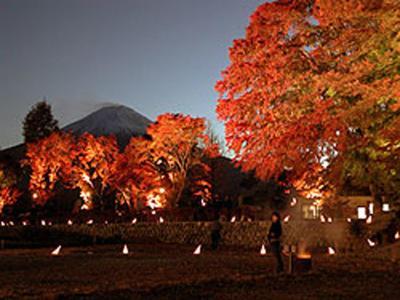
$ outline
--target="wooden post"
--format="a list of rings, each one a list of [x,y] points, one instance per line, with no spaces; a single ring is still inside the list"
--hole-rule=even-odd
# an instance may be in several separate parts
[[[294,256],[293,256],[296,251],[296,247],[293,245],[289,245],[289,255],[288,272],[289,274],[293,274],[294,261]]]

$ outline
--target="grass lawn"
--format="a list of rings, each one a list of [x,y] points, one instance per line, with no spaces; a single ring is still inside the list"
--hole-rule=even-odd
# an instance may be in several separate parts
[[[388,299],[400,299],[400,264],[370,258],[341,256],[328,257],[322,254],[313,256],[313,272],[303,275],[286,275],[274,276],[273,271],[273,260],[271,256],[262,257],[255,251],[229,249],[213,252],[205,249],[200,256],[192,256],[194,246],[185,246],[150,244],[129,244],[130,254],[126,256],[122,255],[122,245],[115,245],[75,248],[63,248],[60,257],[50,257],[51,248],[39,249],[0,250],[0,298],[75,299]]]

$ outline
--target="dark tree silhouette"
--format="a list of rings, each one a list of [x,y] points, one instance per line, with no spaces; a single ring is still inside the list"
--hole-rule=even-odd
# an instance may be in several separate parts
[[[33,106],[30,111],[26,116],[23,122],[23,131],[24,139],[26,143],[31,143],[48,136],[53,132],[59,130],[58,122],[53,116],[51,107],[44,99]]]

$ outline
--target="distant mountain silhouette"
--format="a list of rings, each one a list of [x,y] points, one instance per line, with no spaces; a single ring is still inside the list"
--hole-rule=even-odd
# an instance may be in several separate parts
[[[149,119],[132,109],[122,105],[112,105],[104,107],[73,123],[62,128],[62,130],[70,132],[77,136],[81,135],[87,132],[96,136],[105,136],[114,135],[117,139],[119,145],[122,150],[125,147],[133,136],[140,136],[145,134],[148,126],[152,123]],[[18,161],[24,157],[26,149],[25,144],[20,144],[0,151],[0,160],[11,160]]]
[[[118,143],[121,148],[125,147],[133,136],[140,136],[145,134],[148,126],[152,123],[149,119],[132,109],[122,105],[114,105],[110,106],[104,107],[73,123],[64,127],[62,130],[70,132],[78,136],[87,132],[95,136],[105,136],[114,135],[117,139]]]

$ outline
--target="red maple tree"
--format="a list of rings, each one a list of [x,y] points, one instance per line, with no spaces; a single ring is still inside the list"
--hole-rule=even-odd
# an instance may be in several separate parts
[[[54,195],[54,191],[57,183],[70,184],[72,173],[72,168],[76,152],[75,149],[74,137],[68,133],[54,132],[51,135],[36,142],[30,143],[27,146],[26,158],[23,161],[23,165],[29,167],[31,172],[30,174],[29,189],[32,195],[32,199],[36,204],[43,205]]]
[[[16,186],[17,184],[17,177],[11,168],[7,167],[6,164],[0,163],[0,214],[2,213],[4,206],[14,204],[17,200],[21,193]]]
[[[398,15],[400,11],[399,2],[392,0],[382,1],[358,0],[354,1],[336,0],[323,1],[299,0],[279,0],[261,5],[252,16],[244,38],[235,40],[230,50],[230,65],[223,71],[221,80],[217,82],[216,89],[220,95],[217,108],[218,117],[225,123],[227,145],[235,152],[235,160],[247,171],[253,170],[262,179],[277,177],[285,171],[292,181],[306,178],[312,181],[321,176],[326,180],[336,180],[341,177],[330,176],[334,170],[343,170],[351,148],[363,147],[377,138],[383,139],[392,146],[398,144],[400,137],[397,131],[388,131],[388,128],[398,128],[399,123],[400,91],[399,59],[400,49]],[[391,116],[379,128],[374,125],[377,117],[370,114],[378,108],[380,115],[390,112]]]
[[[115,190],[117,191],[120,204],[127,204],[132,209],[139,209],[145,207],[147,199],[146,197],[148,193],[157,187],[160,187],[159,176],[150,159],[150,142],[147,138],[141,137],[134,137],[126,147],[121,155],[119,155],[116,165],[114,174],[112,178],[111,183]]]
[[[171,114],[167,113],[159,116],[154,124],[148,128],[148,134],[151,138],[150,153],[152,162],[157,170],[167,191],[168,203],[169,207],[176,207],[181,200],[185,189],[190,190],[192,194],[205,198],[209,198],[210,188],[210,182],[208,176],[210,170],[205,158],[218,155],[218,145],[212,143],[207,133],[207,128],[205,119],[179,114]]]
[[[93,209],[95,204],[102,208],[105,205],[103,197],[107,188],[111,187],[111,182],[116,166],[119,154],[119,148],[115,137],[111,136],[104,136],[96,137],[88,133],[86,133],[79,137],[76,144],[75,157],[72,164],[72,181],[71,181],[73,188],[78,188],[81,192],[81,196],[84,201],[82,209]]]

